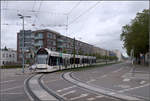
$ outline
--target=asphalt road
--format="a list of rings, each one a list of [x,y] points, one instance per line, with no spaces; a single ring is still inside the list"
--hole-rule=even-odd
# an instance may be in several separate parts
[[[110,94],[106,94],[102,92],[100,93],[90,89],[78,85],[64,78],[64,75],[70,72],[70,76],[79,82],[83,85],[85,84],[88,85],[99,88],[102,88],[107,91],[111,91],[111,93],[116,92],[123,95],[127,95],[138,98],[141,101],[149,101],[150,99],[149,94],[150,96],[150,82],[149,78],[150,74],[148,73],[146,69],[140,73],[140,71],[136,71],[136,69],[133,74],[132,72],[132,68],[130,64],[128,63],[119,63],[121,64],[117,64],[101,67],[99,67],[91,69],[83,69],[79,71],[67,71],[42,74],[32,74],[27,70],[26,69],[25,74],[19,74],[21,73],[21,69],[17,69],[1,70],[0,93],[0,95],[1,101],[30,101],[29,96],[25,93],[24,88],[24,81],[33,75],[35,75],[31,80],[30,82],[29,82],[32,87],[31,89],[38,91],[34,93],[40,94],[42,92],[48,95],[47,91],[45,89],[45,92],[42,86],[37,83],[36,79],[38,80],[42,80],[43,84],[48,90],[53,92],[62,98],[67,101],[127,101],[129,100],[124,100],[118,97],[113,96],[113,93],[111,97]],[[38,77],[43,77],[40,79],[38,79]],[[42,97],[45,95],[41,96]]]
[[[0,101],[29,101],[29,100],[27,96],[24,91],[24,80],[29,77],[29,74],[21,74],[21,69],[1,69],[0,72],[1,79],[0,80]]]

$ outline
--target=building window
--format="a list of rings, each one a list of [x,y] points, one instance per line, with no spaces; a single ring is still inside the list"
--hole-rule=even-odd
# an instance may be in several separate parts
[[[48,33],[48,38],[52,38],[52,34],[50,33]]]
[[[15,57],[15,54],[12,54],[13,58]]]
[[[8,52],[6,55],[6,58],[8,58]]]
[[[57,45],[56,44],[55,40],[54,42],[53,40],[53,46]]]
[[[3,58],[5,58],[5,54],[3,54]]]
[[[42,38],[43,38],[43,34],[41,33],[39,33],[39,37]]]
[[[56,39],[56,35],[54,33],[53,35],[53,39]]]

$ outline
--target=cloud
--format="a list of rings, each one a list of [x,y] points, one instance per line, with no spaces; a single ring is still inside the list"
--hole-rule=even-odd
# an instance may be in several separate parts
[[[85,11],[90,7],[98,2],[99,1],[43,1],[2,1],[2,9],[10,9],[8,10],[2,10],[2,15],[1,20],[2,18],[2,23],[8,23],[13,25],[11,25],[5,26],[7,25],[2,25],[2,48],[6,45],[11,48],[15,48],[16,50],[16,38],[17,34],[16,34],[21,28],[22,30],[22,25],[21,27],[22,22],[17,15],[19,13],[26,15],[30,15],[32,18],[28,19],[27,17],[25,20],[25,28],[28,29],[39,29],[43,28],[43,29],[47,28],[55,30],[59,32],[64,35],[66,35],[70,37],[76,37],[76,39],[81,40],[90,44],[96,45],[96,46],[104,48],[111,50],[114,49],[118,49],[122,52],[125,53],[125,49],[122,49],[123,44],[124,43],[120,41],[120,37],[122,26],[126,24],[130,23],[131,19],[135,17],[137,12],[141,12],[144,9],[149,7],[148,2],[149,1],[102,1],[92,9],[86,12]],[[71,11],[69,18],[68,22],[70,23],[76,19],[75,22],[70,25],[67,34],[65,26],[59,27],[55,27],[50,25],[60,25],[67,24],[67,16],[63,14],[66,13],[70,12]],[[84,12],[82,16],[77,19],[76,18],[83,13]],[[36,11],[40,10],[40,12],[30,12],[36,10]],[[36,27],[31,26],[35,22]],[[72,7],[73,9],[71,12]]]

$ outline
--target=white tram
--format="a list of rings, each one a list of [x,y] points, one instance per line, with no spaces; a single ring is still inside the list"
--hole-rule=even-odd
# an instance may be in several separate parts
[[[36,68],[35,68],[37,72],[49,72],[59,70],[71,68],[84,66],[92,64],[96,62],[96,57],[91,56],[75,55],[75,59],[74,61],[74,57],[73,54],[66,54],[53,51],[50,50],[46,48],[41,48],[37,51],[36,58]],[[75,65],[74,63],[75,62]]]

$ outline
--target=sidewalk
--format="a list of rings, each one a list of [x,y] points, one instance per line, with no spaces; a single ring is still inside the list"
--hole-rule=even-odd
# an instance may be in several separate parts
[[[29,75],[33,73],[34,72],[31,72],[28,68],[24,68],[24,73],[22,73],[22,68],[14,68],[10,69],[0,69],[0,72],[1,76],[13,76],[11,77],[18,75]]]
[[[130,68],[132,69],[127,73],[122,76],[124,78],[134,79],[141,80],[148,80],[149,82],[150,76],[150,67],[141,65],[134,65]]]
[[[133,65],[133,69],[132,72],[137,73],[143,73],[146,74],[144,73],[148,74],[146,73],[150,74],[150,67],[149,66],[137,65]]]

